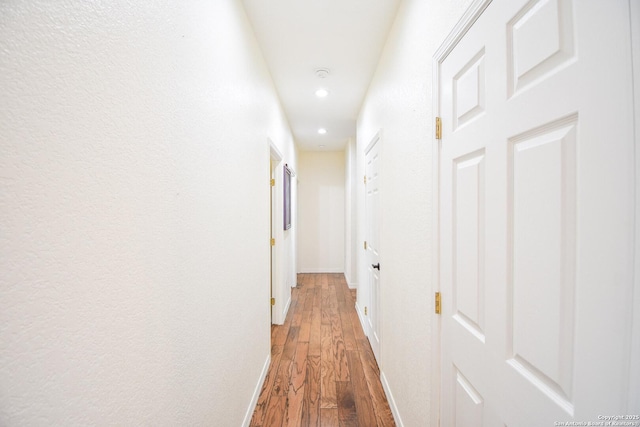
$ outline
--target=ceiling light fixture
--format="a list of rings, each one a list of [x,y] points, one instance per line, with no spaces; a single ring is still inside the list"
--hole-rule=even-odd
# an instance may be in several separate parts
[[[320,98],[323,98],[327,96],[329,92],[325,89],[323,88],[319,88],[315,93],[316,96]]]
[[[318,133],[322,135],[326,134],[327,132],[328,131],[324,128],[320,128],[319,130],[318,128]]]
[[[328,77],[330,73],[330,70],[326,68],[319,68],[315,70],[315,73],[317,77],[323,79]]]

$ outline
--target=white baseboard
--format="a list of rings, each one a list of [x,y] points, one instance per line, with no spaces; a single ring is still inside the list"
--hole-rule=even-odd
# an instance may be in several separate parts
[[[291,296],[289,296],[289,298],[284,307],[282,312],[276,311],[273,313],[272,324],[279,325],[280,325],[284,324],[289,309],[291,304]]]
[[[342,268],[304,268],[299,271],[299,273],[305,274],[314,273],[344,273],[344,269]]]
[[[382,371],[380,371],[380,377],[382,385],[384,390],[397,427],[405,427],[401,419],[396,403],[392,394],[388,383],[386,377]]]
[[[359,320],[364,333],[367,338],[369,335],[368,322],[366,322],[365,318],[358,304],[356,302],[355,307],[356,311],[358,315]]]
[[[358,283],[356,282],[352,282],[349,277],[348,278],[345,274],[345,278],[349,289],[357,289],[358,287]]]
[[[252,417],[254,411],[258,401],[260,393],[267,375],[270,364],[271,358],[271,354],[269,353],[266,360],[261,373],[250,403],[248,408],[243,422],[241,427],[249,427]]]
[[[282,322],[279,324],[284,324],[284,322],[288,313],[289,308],[290,308],[291,301],[292,299],[290,295],[282,313],[282,319],[281,317]]]

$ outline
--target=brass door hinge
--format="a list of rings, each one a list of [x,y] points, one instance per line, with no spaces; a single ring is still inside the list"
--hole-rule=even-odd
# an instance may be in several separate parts
[[[366,251],[367,247],[367,243],[368,242],[364,241],[364,248]]]
[[[274,306],[275,304],[275,298],[271,298],[270,301],[271,305]]]
[[[275,186],[275,178],[274,178],[270,180],[270,184],[272,187]]]
[[[368,183],[367,182],[367,178],[365,174],[364,179],[364,184]]]
[[[275,238],[272,238],[271,241],[271,246],[275,246],[276,241]]]
[[[364,308],[364,313],[366,317],[368,313],[368,311],[366,305]]]
[[[440,292],[436,292],[435,295],[435,313],[437,314],[441,314],[441,296]]]
[[[435,120],[435,135],[436,139],[441,139],[442,137],[442,122],[440,117],[436,117]]]

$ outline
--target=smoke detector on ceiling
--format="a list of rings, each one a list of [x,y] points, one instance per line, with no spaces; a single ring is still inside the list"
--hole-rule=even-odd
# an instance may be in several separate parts
[[[319,68],[315,70],[315,73],[317,77],[323,79],[328,77],[330,73],[330,70],[326,68]]]

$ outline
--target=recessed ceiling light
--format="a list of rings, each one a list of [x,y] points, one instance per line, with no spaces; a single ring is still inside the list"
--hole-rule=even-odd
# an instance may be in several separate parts
[[[325,148],[325,145],[320,145],[317,147],[321,148]]]
[[[318,128],[318,133],[323,135],[327,133],[327,130],[324,128],[320,128],[319,130]]]
[[[319,88],[315,93],[317,97],[323,98],[327,96],[328,95],[328,91],[326,89],[322,88]]]

